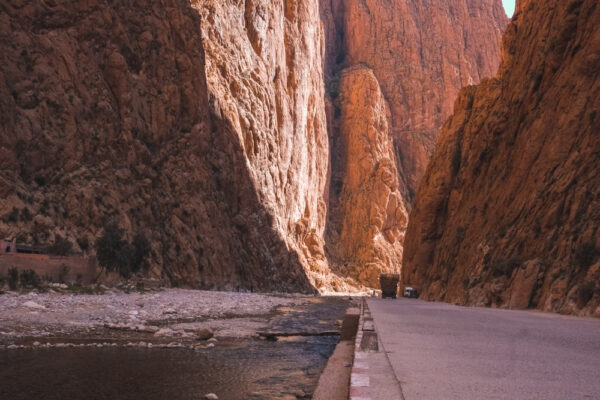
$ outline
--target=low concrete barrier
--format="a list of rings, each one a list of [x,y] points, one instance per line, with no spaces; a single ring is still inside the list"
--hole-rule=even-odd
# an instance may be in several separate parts
[[[62,273],[66,276],[62,277],[69,282],[79,282],[85,284],[92,283],[96,275],[96,265],[95,258],[74,256],[70,257],[58,256],[53,256],[45,254],[2,253],[0,253],[0,277],[7,278],[9,268],[15,268],[20,272],[24,270],[34,270],[36,274],[42,278],[48,278],[57,281]],[[67,272],[65,275],[63,271]]]

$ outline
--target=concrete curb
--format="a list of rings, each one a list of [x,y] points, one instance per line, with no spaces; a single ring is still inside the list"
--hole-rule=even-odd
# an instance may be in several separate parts
[[[364,396],[364,388],[368,388],[370,385],[370,379],[368,373],[369,366],[364,359],[365,354],[360,352],[362,340],[363,340],[363,331],[365,320],[364,316],[365,308],[368,308],[364,299],[363,300],[360,309],[360,314],[358,328],[355,341],[354,358],[351,374],[350,391],[349,400],[370,400],[370,398]]]
[[[354,346],[354,361],[352,366],[349,396],[349,400],[404,400],[400,385],[394,373],[388,357],[376,331],[375,322],[368,305],[367,299],[363,299],[356,338]]]
[[[347,309],[342,325],[340,335],[340,340],[336,347],[320,377],[317,386],[313,395],[313,400],[348,400],[351,377],[351,367],[354,357],[355,343],[354,339],[356,335],[360,314],[360,309],[353,307]]]

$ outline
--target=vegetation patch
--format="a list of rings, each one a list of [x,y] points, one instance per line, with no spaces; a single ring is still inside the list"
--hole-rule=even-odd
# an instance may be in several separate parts
[[[18,271],[16,267],[13,267],[8,269],[8,283],[10,290],[16,290],[18,287]]]
[[[61,235],[57,234],[55,237],[55,241],[53,245],[50,246],[48,250],[50,254],[65,256],[72,254],[73,244],[67,239],[62,237]]]
[[[19,278],[19,282],[22,288],[35,288],[39,287],[40,279],[36,272],[30,269],[21,271]]]
[[[111,222],[105,226],[102,234],[96,241],[94,245],[98,262],[100,266],[108,271],[119,273],[123,278],[129,278],[133,274],[148,266],[146,262],[151,250],[149,241],[143,233],[137,233],[134,237],[131,243],[124,239],[124,232],[115,222]]]

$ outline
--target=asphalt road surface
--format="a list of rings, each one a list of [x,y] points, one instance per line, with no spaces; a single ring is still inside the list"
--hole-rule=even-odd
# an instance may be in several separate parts
[[[370,299],[368,302],[379,337],[401,387],[406,400],[443,399],[600,399],[600,319],[570,317],[539,312],[460,307],[442,303],[432,303],[409,299],[390,300]]]

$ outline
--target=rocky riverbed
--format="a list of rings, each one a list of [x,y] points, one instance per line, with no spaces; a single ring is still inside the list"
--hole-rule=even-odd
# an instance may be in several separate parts
[[[311,397],[321,372],[339,339],[338,333],[345,310],[353,301],[346,297],[318,297],[295,295],[274,295],[169,289],[143,293],[108,289],[102,294],[74,294],[57,287],[62,293],[26,293],[6,292],[0,296],[0,381],[13,383],[9,386],[0,385],[0,398],[23,399],[43,397],[48,399],[79,398],[163,399],[168,397],[182,399],[202,398],[207,393],[216,393],[220,399],[307,399]]]
[[[196,348],[210,345],[209,341],[254,337],[260,332],[268,330],[270,322],[282,325],[281,316],[296,313],[307,314],[308,306],[321,303],[324,299],[307,296],[274,295],[228,292],[216,292],[176,289],[169,289],[146,293],[127,293],[110,289],[101,295],[84,295],[57,293],[40,293],[32,292],[25,294],[10,292],[0,295],[0,347],[28,346],[122,345],[169,346],[192,346]],[[314,329],[309,326],[300,327],[296,326],[295,330]],[[296,322],[306,321],[306,317]]]

